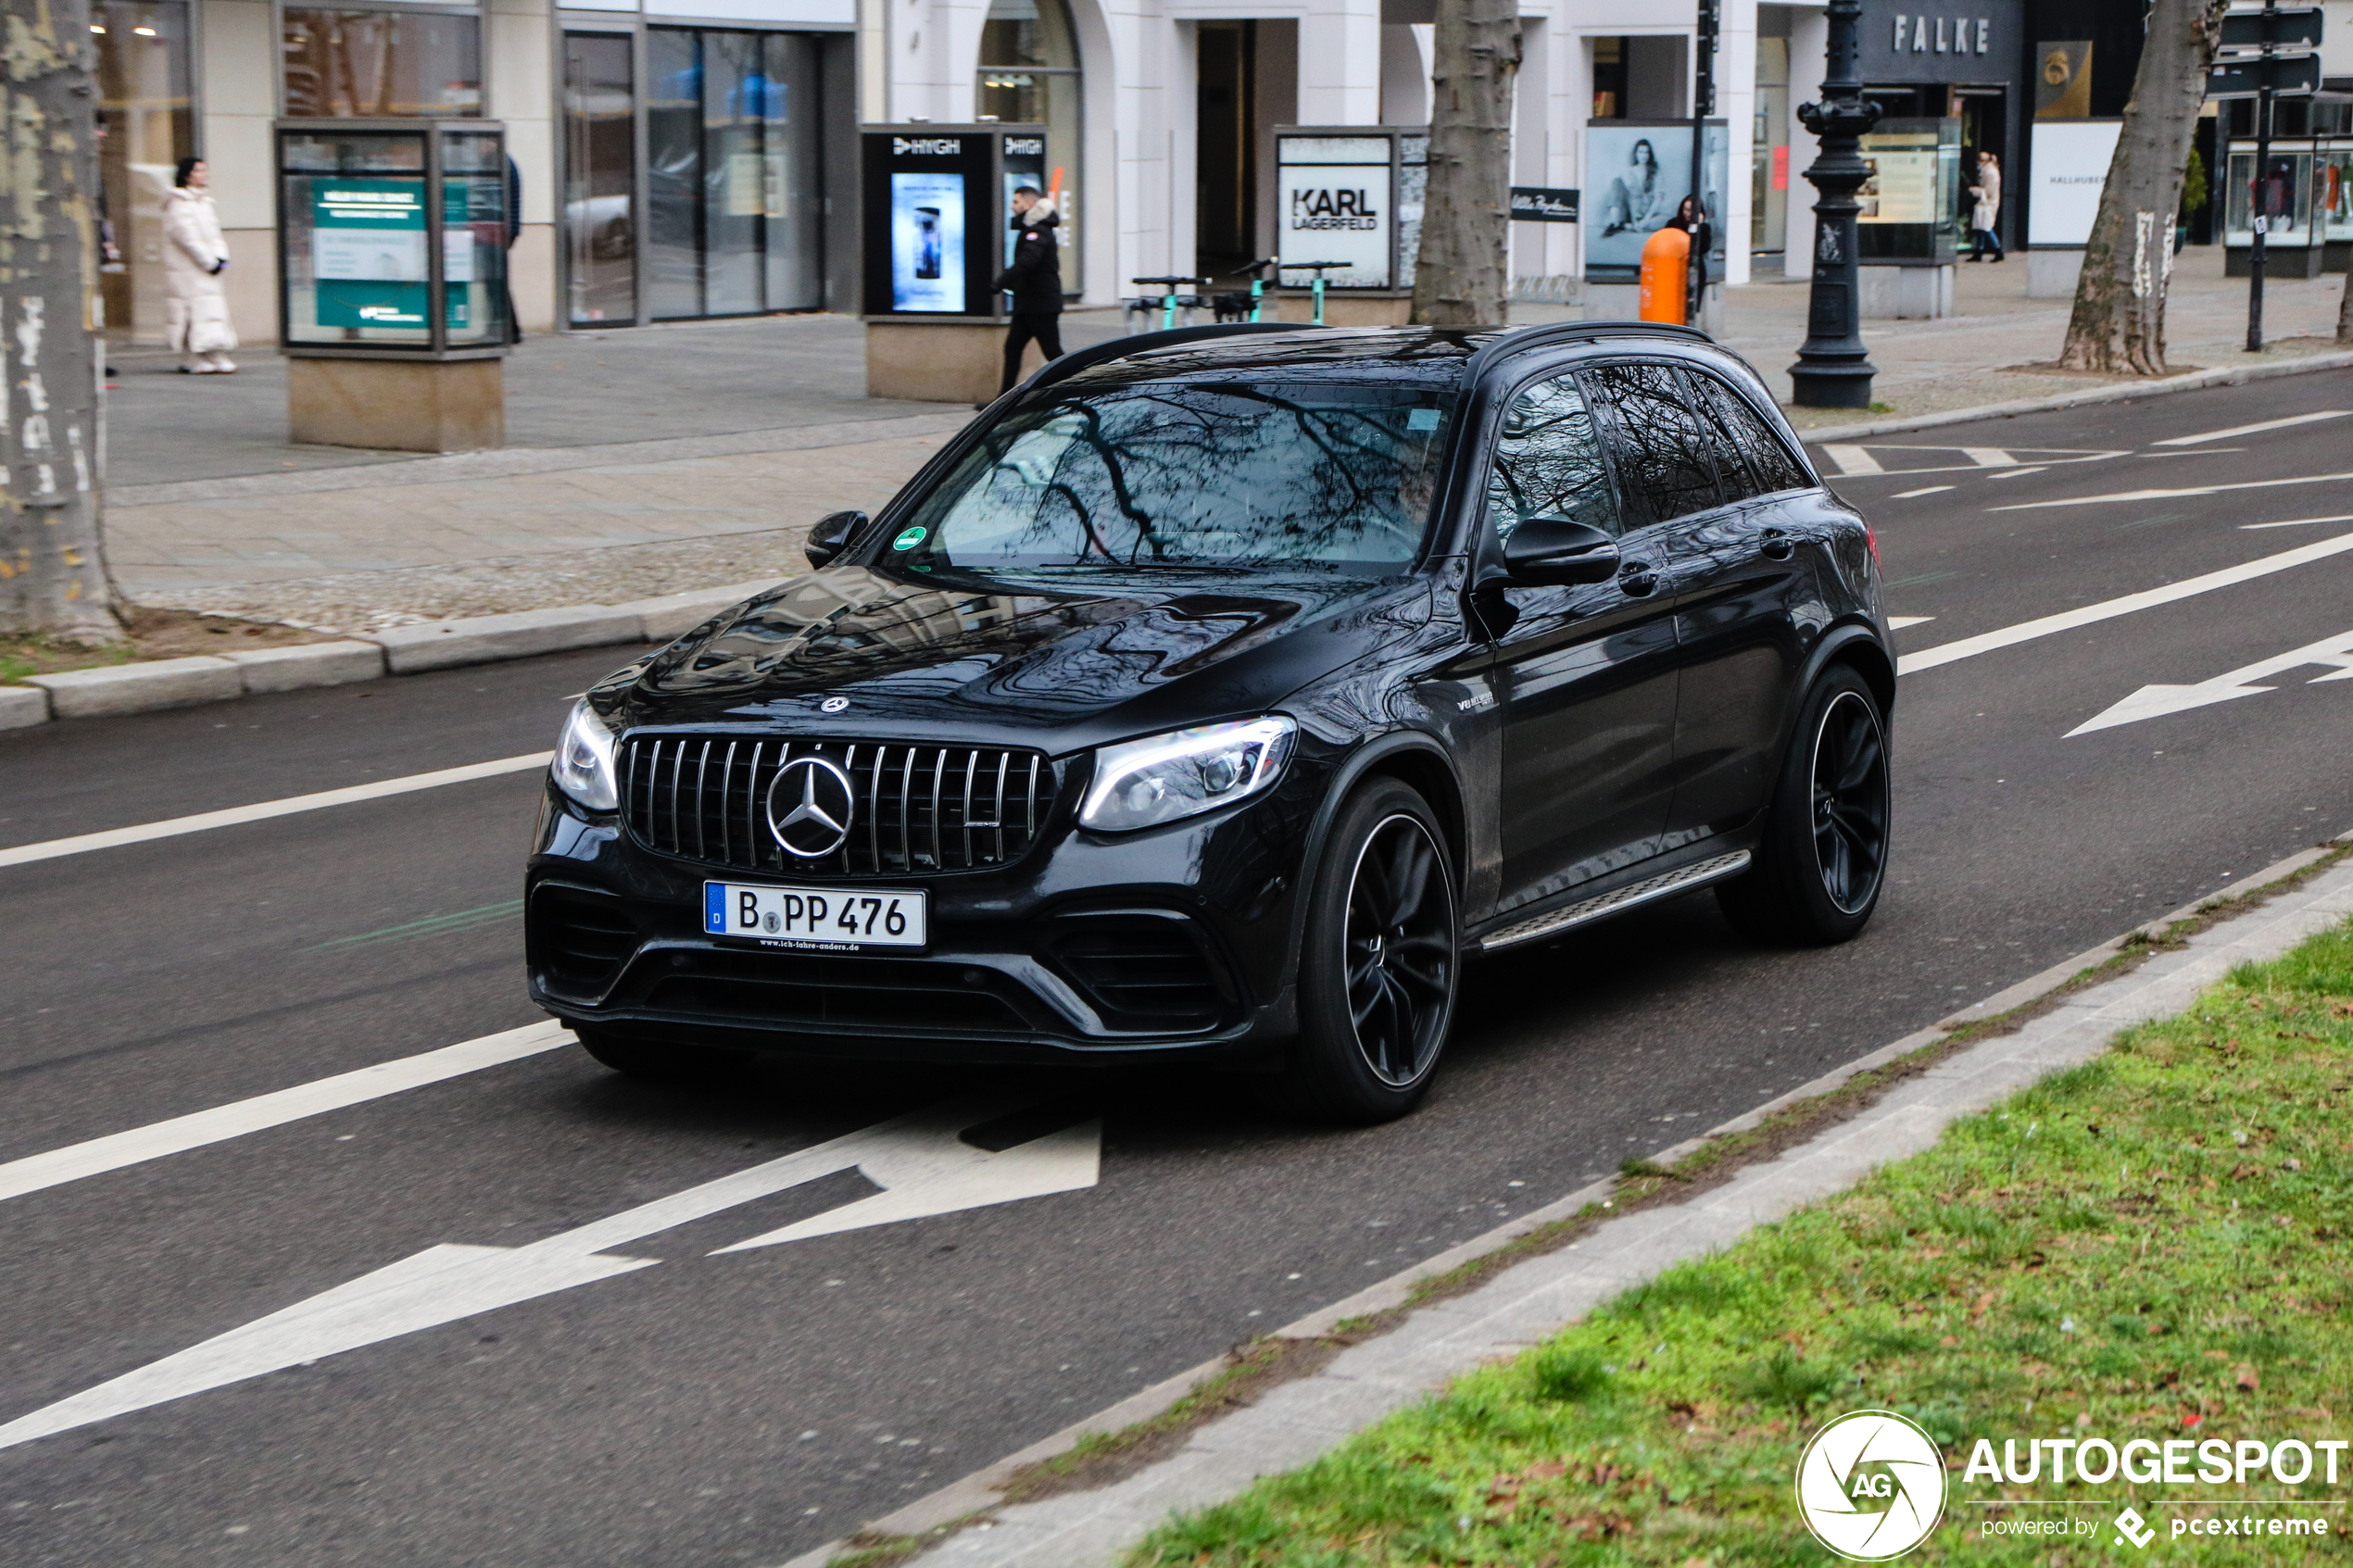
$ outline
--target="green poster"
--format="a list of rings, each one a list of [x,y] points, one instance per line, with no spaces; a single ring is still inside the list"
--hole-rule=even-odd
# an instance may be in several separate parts
[[[426,328],[428,282],[425,182],[421,178],[322,178],[313,182],[311,237],[317,325],[334,328]]]

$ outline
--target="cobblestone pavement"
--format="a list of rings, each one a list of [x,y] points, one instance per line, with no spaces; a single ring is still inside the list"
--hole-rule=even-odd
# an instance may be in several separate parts
[[[806,316],[535,338],[510,360],[508,449],[434,458],[284,445],[283,361],[255,354],[238,378],[178,378],[164,360],[118,355],[122,389],[112,401],[108,539],[116,579],[140,602],[357,630],[447,616],[623,600],[795,571],[806,525],[832,509],[877,508],[970,415],[955,406],[864,399],[861,329],[849,319]],[[2079,391],[2109,380],[2032,369],[2057,356],[2071,302],[2027,298],[2024,257],[1957,270],[1957,315],[1940,321],[1866,322],[1883,419]],[[2189,250],[2177,268],[2168,318],[2175,370],[2245,365],[2246,282],[2223,278],[2220,247]],[[1784,398],[1809,295],[1803,283],[1765,281],[1730,293],[1723,335]],[[2268,360],[2331,350],[2342,277],[2270,284]],[[1070,316],[1066,342],[1101,342],[1122,330],[1117,311]],[[1800,430],[1854,422],[1855,410],[1793,410]],[[1574,318],[1574,308],[1535,306],[1515,310],[1521,323]]]

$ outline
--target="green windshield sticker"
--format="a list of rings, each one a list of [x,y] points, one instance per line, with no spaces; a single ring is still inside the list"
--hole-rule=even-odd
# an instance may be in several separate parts
[[[920,524],[904,529],[893,541],[893,550],[900,551],[910,550],[922,543],[927,535],[927,529]]]

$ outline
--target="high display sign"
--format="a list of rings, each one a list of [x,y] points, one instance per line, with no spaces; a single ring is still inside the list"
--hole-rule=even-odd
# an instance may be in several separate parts
[[[935,126],[867,127],[862,136],[864,237],[863,309],[871,317],[993,318],[1000,312],[1003,298],[990,286],[1006,262],[1011,191],[1018,183],[1037,183],[1047,157],[1043,129],[992,125]]]

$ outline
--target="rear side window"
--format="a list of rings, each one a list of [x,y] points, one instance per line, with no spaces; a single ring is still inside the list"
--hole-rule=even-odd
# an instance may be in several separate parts
[[[1564,376],[1532,384],[1519,393],[1506,410],[1494,450],[1488,488],[1490,516],[1498,537],[1506,539],[1521,522],[1537,518],[1558,518],[1587,524],[1615,535],[1622,532],[1618,509],[1601,451],[1598,433],[1586,399],[1573,378]]]
[[[1721,381],[1701,372],[1686,372],[1688,379],[1703,391],[1719,425],[1728,460],[1718,463],[1728,501],[1745,497],[1733,493],[1738,488],[1752,495],[1811,487],[1813,482],[1791,456],[1780,438],[1745,400]],[[1736,483],[1737,466],[1729,459],[1736,452],[1748,471],[1745,483]]]
[[[1643,522],[1666,522],[1721,505],[1713,451],[1712,420],[1704,414],[1693,392],[1676,367],[1648,363],[1607,365],[1584,373],[1589,395],[1610,412],[1611,437],[1618,473],[1631,508],[1644,514]]]

